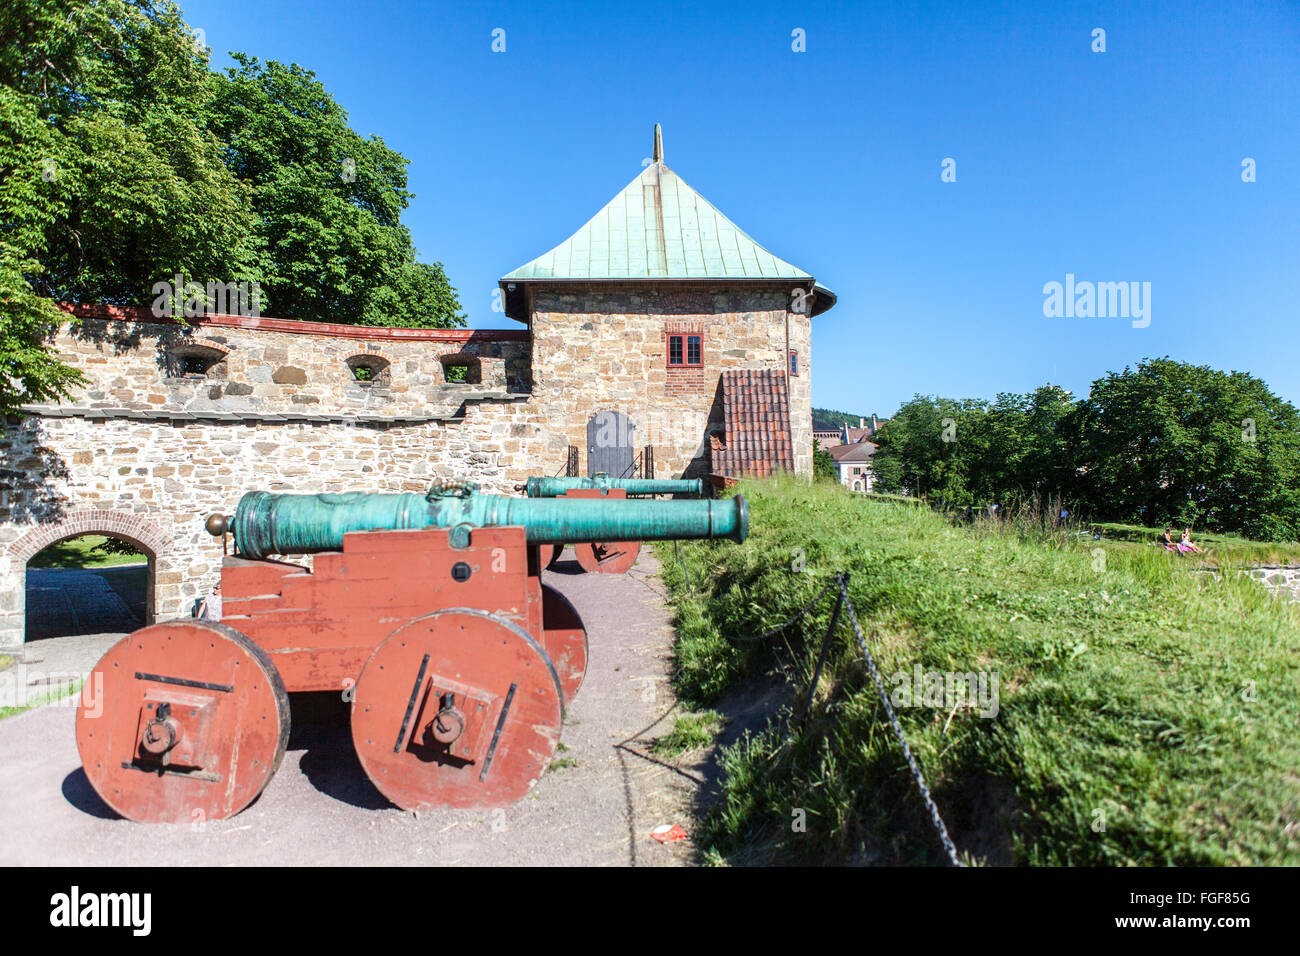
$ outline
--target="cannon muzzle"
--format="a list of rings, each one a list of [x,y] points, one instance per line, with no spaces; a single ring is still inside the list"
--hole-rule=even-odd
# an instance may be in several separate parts
[[[427,495],[353,493],[305,495],[250,492],[242,497],[233,518],[222,522],[209,519],[209,527],[229,527],[234,532],[236,553],[251,558],[341,550],[345,533],[356,531],[448,528],[454,545],[463,547],[474,527],[524,526],[528,543],[565,545],[596,541],[619,541],[693,539],[728,539],[743,543],[748,533],[748,509],[743,496],[722,500],[628,500],[521,498],[479,494],[466,487],[435,486]]]
[[[602,473],[591,477],[529,477],[524,485],[516,486],[517,490],[524,491],[529,498],[545,498],[561,496],[570,490],[578,489],[623,490],[629,495],[660,495],[675,494],[699,498],[703,496],[704,484],[703,479],[686,479],[676,480],[664,479],[612,478]]]

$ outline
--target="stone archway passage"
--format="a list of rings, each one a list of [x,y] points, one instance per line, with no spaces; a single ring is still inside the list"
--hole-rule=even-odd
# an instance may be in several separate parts
[[[26,595],[27,562],[42,550],[62,540],[88,534],[103,534],[125,539],[145,552],[148,564],[145,603],[145,625],[155,621],[155,576],[156,558],[165,546],[165,538],[158,525],[142,515],[105,510],[92,509],[68,512],[55,521],[41,523],[9,545],[7,552],[12,570],[18,577],[15,590],[17,595]]]

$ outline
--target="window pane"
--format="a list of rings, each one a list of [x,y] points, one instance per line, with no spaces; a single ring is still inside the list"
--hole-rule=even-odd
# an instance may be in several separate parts
[[[687,337],[687,364],[692,365],[697,365],[701,364],[701,337],[693,335]]]
[[[668,365],[679,365],[683,364],[682,345],[682,336],[677,335],[675,336],[669,336],[669,354]]]
[[[798,371],[797,352],[790,352],[790,373],[793,375],[797,375]]]

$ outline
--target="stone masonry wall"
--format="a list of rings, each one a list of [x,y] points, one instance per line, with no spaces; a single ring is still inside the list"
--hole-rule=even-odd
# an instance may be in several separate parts
[[[223,316],[180,325],[129,310],[96,309],[102,316],[62,327],[53,341],[62,358],[85,373],[89,383],[60,405],[31,406],[33,414],[7,419],[0,434],[0,647],[23,641],[26,560],[60,538],[86,533],[109,533],[134,541],[152,556],[153,615],[161,620],[186,614],[218,578],[222,545],[203,531],[203,518],[212,511],[232,511],[242,493],[256,489],[305,493],[352,490],[421,491],[436,477],[477,481],[488,492],[509,493],[543,454],[539,428],[519,413],[527,403],[530,380],[528,333],[374,329]],[[183,375],[185,353],[217,360],[202,374]],[[381,370],[369,385],[357,381],[349,366],[350,357]],[[469,384],[446,381],[447,364],[473,365]]]
[[[1300,602],[1300,566],[1263,566],[1245,571],[1252,579],[1258,581],[1282,598],[1291,601]]]
[[[434,477],[475,481],[487,492],[509,494],[527,475],[562,473],[570,443],[582,449],[580,468],[586,474],[586,423],[596,412],[616,408],[635,423],[634,446],[653,445],[658,476],[706,475],[707,433],[723,427],[717,386],[722,369],[783,367],[786,316],[800,367],[790,386],[797,470],[811,475],[810,323],[807,316],[786,311],[789,287],[747,287],[727,290],[617,291],[595,287],[537,294],[529,332],[381,329],[218,316],[180,325],[134,310],[101,307],[78,309],[85,319],[60,328],[53,345],[89,379],[67,402],[24,407],[28,414],[6,420],[0,433],[0,647],[23,642],[26,560],[64,537],[100,532],[133,540],[151,556],[153,615],[160,620],[185,615],[220,575],[221,543],[203,532],[203,518],[213,511],[231,512],[244,492],[422,491]],[[703,333],[703,367],[684,374],[666,369],[667,328]],[[369,384],[358,383],[349,365],[364,361],[377,371]],[[470,383],[447,381],[447,365],[472,366]],[[202,372],[186,371],[186,357],[204,359]]]
[[[631,293],[606,284],[557,287],[536,292],[531,306],[533,343],[533,402],[547,410],[549,462],[560,462],[569,443],[586,451],[588,421],[598,412],[613,409],[629,415],[636,429],[632,439],[637,450],[652,445],[658,475],[698,477],[708,474],[708,433],[723,428],[719,389],[721,371],[731,368],[783,368],[787,315],[790,321],[790,349],[799,353],[798,374],[791,379],[791,414],[797,473],[812,474],[810,318],[787,310],[791,298],[788,284],[770,287],[644,289]],[[667,334],[702,334],[702,369],[680,369],[667,367]],[[586,455],[582,456],[582,473],[586,473]]]
[[[263,424],[196,423],[181,425],[124,420],[52,419],[29,417],[5,427],[0,444],[7,479],[21,471],[26,491],[0,490],[0,633],[9,645],[22,640],[24,607],[23,567],[32,554],[69,533],[108,532],[134,539],[155,552],[154,593],[157,618],[181,617],[218,578],[222,545],[203,531],[203,519],[215,510],[230,514],[245,491],[262,490],[307,493],[365,490],[380,492],[424,491],[434,477],[476,481],[489,492],[513,494],[513,483],[523,477],[520,458],[540,453],[539,442],[500,414],[509,406],[461,425],[440,423],[389,426],[305,423]],[[86,512],[100,513],[102,520],[87,520]]]
[[[95,311],[116,313],[123,318],[89,318],[62,326],[52,343],[65,361],[80,368],[91,382],[66,408],[146,410],[156,407],[202,412],[338,412],[387,416],[456,414],[468,391],[529,392],[529,347],[526,333],[380,329],[229,317],[186,325],[164,320],[126,321],[122,319],[149,317],[146,310],[100,309]],[[476,365],[470,384],[447,382],[445,364]],[[204,374],[182,374],[187,355],[215,361]],[[349,361],[376,369],[373,381],[357,381]]]

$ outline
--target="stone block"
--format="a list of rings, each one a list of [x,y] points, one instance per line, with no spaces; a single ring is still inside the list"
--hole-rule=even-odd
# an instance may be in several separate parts
[[[272,381],[278,384],[285,384],[302,385],[307,383],[307,374],[303,369],[296,366],[282,366],[276,370],[272,376]]]

